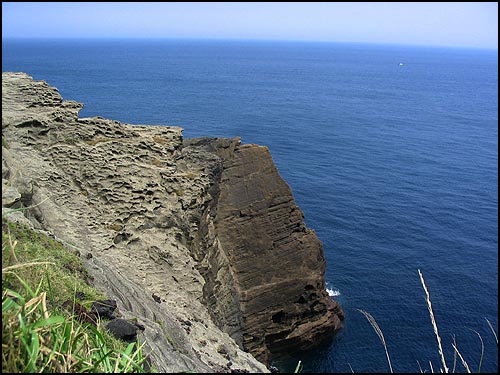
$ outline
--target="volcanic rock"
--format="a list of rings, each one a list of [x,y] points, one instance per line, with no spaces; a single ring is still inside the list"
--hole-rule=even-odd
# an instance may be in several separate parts
[[[314,232],[305,226],[302,213],[295,203],[290,189],[280,176],[266,147],[241,144],[240,139],[204,138],[184,140],[180,127],[130,125],[98,117],[80,118],[78,114],[83,105],[73,101],[63,101],[58,90],[23,73],[2,73],[2,169],[3,187],[13,188],[3,204],[28,208],[22,211],[32,227],[47,232],[81,254],[95,285],[116,302],[124,318],[140,320],[144,330],[139,332],[154,366],[161,372],[211,372],[227,366],[229,353],[233,368],[254,372],[270,372],[252,356],[265,363],[275,354],[312,347],[341,328],[342,310],[326,293],[324,280],[325,262],[321,244]],[[161,303],[156,303],[153,296],[161,296]],[[220,347],[226,348],[226,354],[217,352]]]

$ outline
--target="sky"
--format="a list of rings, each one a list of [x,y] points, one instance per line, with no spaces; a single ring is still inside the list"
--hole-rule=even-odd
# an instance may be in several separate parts
[[[80,3],[76,2],[60,3],[49,2],[31,3],[2,2],[2,38],[30,37],[63,38],[171,38],[289,40],[347,42],[489,48],[498,49],[498,2],[444,2],[404,3],[382,2],[375,3],[309,2],[240,2],[136,3]]]

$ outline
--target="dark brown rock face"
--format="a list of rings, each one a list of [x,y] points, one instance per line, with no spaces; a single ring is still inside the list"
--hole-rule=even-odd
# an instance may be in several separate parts
[[[271,354],[309,348],[316,345],[342,327],[343,313],[339,305],[327,295],[324,282],[325,262],[322,246],[314,231],[306,228],[301,210],[296,206],[290,188],[280,176],[267,147],[252,145],[240,145],[238,140],[220,140],[205,140],[205,149],[216,153],[223,158],[218,185],[218,195],[211,208],[214,218],[215,248],[206,278],[212,280],[205,284],[204,295],[215,319],[241,346],[263,362],[267,362]],[[196,141],[188,140],[188,144]]]

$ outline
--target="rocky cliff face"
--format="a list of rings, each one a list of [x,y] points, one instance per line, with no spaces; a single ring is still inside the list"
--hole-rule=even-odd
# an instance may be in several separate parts
[[[81,103],[63,100],[55,88],[21,73],[2,73],[2,134],[7,146],[2,148],[2,206],[7,207],[32,206],[20,220],[27,220],[36,228],[50,232],[81,254],[98,286],[117,299],[124,316],[137,317],[146,328],[143,333],[152,353],[154,363],[160,371],[213,371],[240,368],[255,372],[268,371],[246,351],[265,363],[272,354],[313,346],[340,328],[343,317],[340,307],[326,295],[324,281],[325,262],[321,245],[314,232],[305,227],[300,209],[295,205],[291,191],[279,175],[266,147],[240,144],[240,140],[207,138],[182,140],[182,128],[162,126],[134,126],[100,118],[78,118]]]

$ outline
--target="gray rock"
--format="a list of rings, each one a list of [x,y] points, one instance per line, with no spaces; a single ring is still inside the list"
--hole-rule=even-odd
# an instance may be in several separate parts
[[[23,213],[19,211],[12,209],[6,208],[2,208],[2,215],[9,221],[19,224],[28,226],[29,228],[34,229],[34,227],[31,221],[25,217]]]
[[[2,180],[2,206],[5,207],[10,207],[14,205],[16,203],[20,201],[21,195],[17,189],[15,187],[4,184],[4,180]]]

